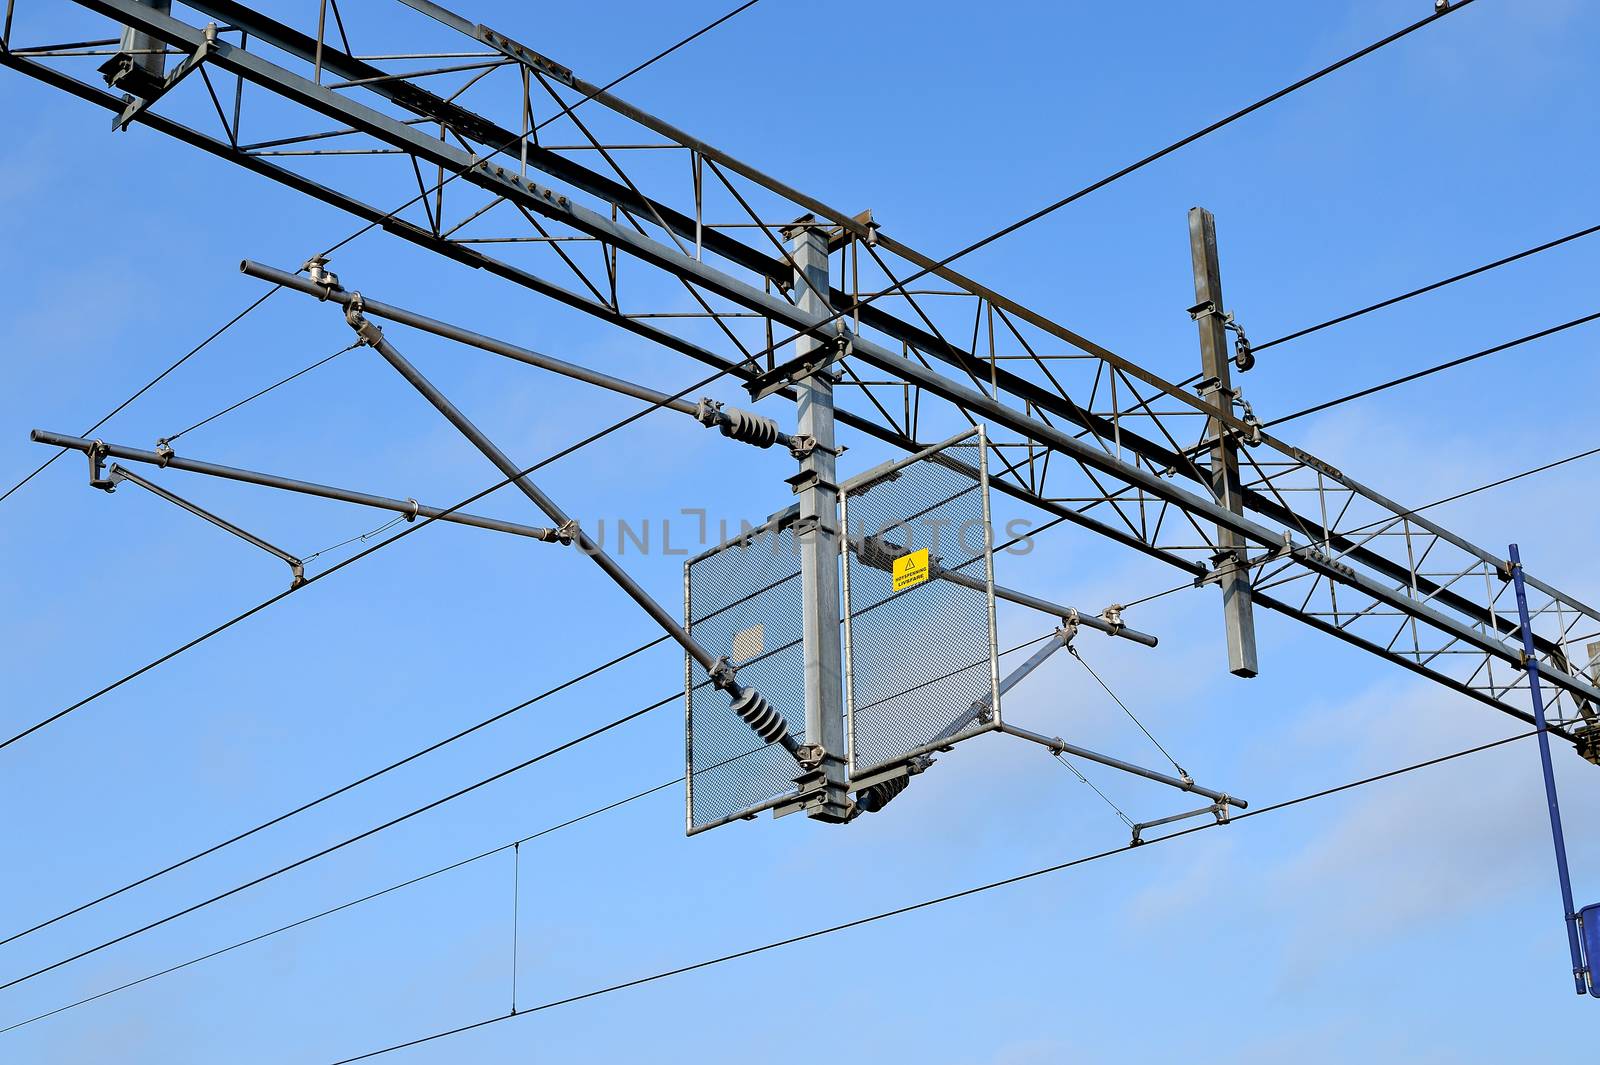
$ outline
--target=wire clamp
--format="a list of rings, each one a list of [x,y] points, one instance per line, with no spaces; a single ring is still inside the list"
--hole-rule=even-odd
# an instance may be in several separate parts
[[[1113,636],[1124,627],[1123,612],[1124,608],[1122,604],[1112,603],[1101,612],[1101,617],[1113,630]]]
[[[1212,804],[1211,811],[1215,818],[1215,823],[1219,825],[1230,824],[1229,797],[1224,793],[1220,800]]]
[[[409,498],[405,501],[410,504],[410,511],[403,516],[405,522],[412,523],[416,520],[420,513],[420,504],[413,498]]]
[[[694,415],[701,424],[708,428],[716,427],[721,423],[723,403],[708,397],[700,399]]]
[[[171,446],[168,438],[160,438],[156,443],[155,452],[157,456],[159,468],[166,468],[175,456],[175,451]]]
[[[1242,421],[1246,427],[1247,432],[1243,434],[1243,441],[1247,446],[1256,447],[1262,444],[1263,422],[1255,415],[1249,402],[1243,398],[1242,393],[1236,391],[1233,397],[1235,405],[1239,407],[1242,413]]]
[[[360,292],[352,292],[345,308],[345,317],[348,325],[358,334],[358,345],[365,345],[375,347],[383,340],[383,330],[364,316],[364,302]]]
[[[90,473],[89,486],[108,492],[115,492],[116,479],[105,475],[104,464],[110,450],[103,440],[95,439],[85,453],[88,460]]]
[[[715,688],[723,691],[727,691],[737,686],[736,675],[737,667],[730,662],[726,656],[721,656],[714,661],[707,672]]]
[[[807,770],[813,770],[821,766],[826,759],[827,753],[824,747],[819,744],[804,744],[797,747],[794,756],[801,767]]]
[[[307,273],[309,280],[316,285],[321,286],[326,290],[318,294],[320,300],[325,302],[328,298],[331,291],[340,288],[339,277],[331,271],[327,270],[326,265],[330,260],[320,253],[308,259],[302,267]]]

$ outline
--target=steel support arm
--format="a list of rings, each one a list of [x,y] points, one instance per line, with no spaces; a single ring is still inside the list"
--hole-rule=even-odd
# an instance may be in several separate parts
[[[706,670],[716,687],[731,696],[735,711],[766,741],[780,743],[798,758],[800,745],[794,738],[782,713],[769,705],[754,689],[740,686],[728,661],[714,656],[597,543],[505,453],[384,337],[381,329],[363,317],[355,306],[346,306],[346,319],[364,343],[372,347],[471,443],[567,537],[660,626],[685,652]]]
[[[993,589],[996,598],[1039,611],[1063,620],[1073,619],[1080,625],[1109,635],[1126,639],[1153,648],[1159,644],[1156,636],[1126,627],[1122,624],[1023,592],[996,584]],[[886,571],[890,570],[893,560],[905,552],[876,535],[863,538],[851,538],[849,548],[863,565]],[[957,569],[936,565],[930,567],[932,576],[986,595],[989,589],[984,581],[961,572]]]
[[[529,526],[498,519],[424,505],[409,499],[397,499],[206,462],[175,455],[167,456],[157,452],[36,429],[31,432],[31,439],[37,443],[75,450],[87,455],[98,446],[107,457],[236,481],[379,509],[413,517],[421,517],[525,537],[545,542],[555,542],[561,537],[556,529]]]
[[[239,265],[243,274],[346,307],[358,300],[363,313],[412,327],[448,339],[693,417],[705,425],[719,427],[727,437],[765,448],[775,443],[791,450],[796,445],[792,435],[782,432],[772,420],[737,408],[726,408],[708,399],[697,403],[520,346],[326,284],[320,284],[303,276],[246,259]]]
[[[1203,787],[1195,783],[1068,743],[1057,737],[1051,737],[1003,722],[999,727],[1000,732],[1045,746],[1055,753],[1071,755],[1154,781],[1184,791],[1193,793],[1242,810],[1248,808],[1248,803],[1241,799]]]
[[[195,515],[284,562],[291,568],[291,587],[297,587],[304,582],[304,566],[302,560],[206,509],[141,477],[114,462],[110,468],[110,490],[123,481],[135,484],[151,494]]]

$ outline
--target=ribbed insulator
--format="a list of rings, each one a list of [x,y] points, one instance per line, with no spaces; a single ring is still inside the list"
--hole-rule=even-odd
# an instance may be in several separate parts
[[[778,424],[773,420],[754,413],[736,408],[727,408],[722,412],[723,416],[720,426],[722,434],[733,439],[765,449],[771,447],[776,440],[779,432]]]
[[[858,792],[856,799],[858,806],[867,813],[877,813],[909,786],[910,776],[904,775],[871,786]]]
[[[732,710],[749,725],[759,738],[768,743],[780,742],[788,734],[788,726],[782,714],[770,704],[766,698],[753,688],[746,688],[731,704]]]

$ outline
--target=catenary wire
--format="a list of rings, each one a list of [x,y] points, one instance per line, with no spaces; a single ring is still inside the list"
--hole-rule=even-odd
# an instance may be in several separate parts
[[[1410,383],[1443,371],[1461,366],[1500,352],[1574,328],[1600,320],[1600,312],[1596,312],[1466,355],[1333,399],[1325,401],[1264,423],[1263,428],[1273,427],[1399,386]]]
[[[1276,91],[1012,223],[964,247],[927,267],[922,267],[890,287],[854,301],[797,336],[811,333],[855,313],[864,305],[899,291],[904,287],[1117,181],[1353,63],[1474,2],[1474,0],[1457,0],[1431,14]]]
[[[1265,342],[1251,346],[1251,351],[1256,353],[1397,304],[1532,256],[1600,231],[1600,225],[1595,225],[1429,284],[1298,330]]]
[[[1067,649],[1107,694],[1173,766],[1184,780],[1190,780],[1189,775],[1128,707],[1081,655],[1074,644],[1068,644]]]
[[[345,346],[327,355],[246,397],[204,418],[169,436],[163,437],[160,442],[170,445],[184,435],[234,411],[292,381],[332,361],[339,356],[360,346],[359,341]]]
[[[104,416],[79,435],[86,436],[94,432],[223,334],[275,294],[281,286],[275,286],[253,301],[203,340],[185,353],[116,406]],[[28,483],[66,453],[66,449],[60,449],[0,495],[0,503]]]
[[[678,777],[540,830],[514,841],[437,868],[312,914],[118,985],[0,1028],[1,1035],[61,1013],[99,1000],[327,917],[498,854],[513,846],[539,838],[642,799],[680,783],[682,778]]]
[[[660,699],[525,760],[359,833],[220,893],[0,985],[0,992],[159,927],[349,846],[512,775],[677,701],[684,693],[675,691]],[[1048,633],[999,652],[1002,657],[1049,639],[1054,634]],[[763,746],[725,760],[720,765],[769,746]],[[505,844],[477,856],[481,858],[513,844]],[[681,777],[648,790],[657,791],[678,781]],[[602,808],[601,812],[632,800],[623,800]],[[935,678],[916,687],[924,687],[945,678]],[[453,863],[447,868],[454,868],[473,859]]]
[[[925,269],[902,282],[909,283],[937,268],[941,268],[1021,229],[1124,177],[1185,147],[1359,60],[1468,5],[1474,0],[1461,0],[1433,13],[1270,94],[1176,141],[1109,175],[1019,219],[946,257],[931,268]]]
[[[1100,798],[1115,814],[1119,819],[1131,829],[1135,826],[1132,820],[1111,799],[1068,759],[1062,753],[1055,753],[1054,757],[1056,761],[1068,770],[1077,778],[1079,782],[1087,786],[1097,794]]]
[[[557,694],[665,641],[668,637],[663,635],[566,680],[529,699],[508,708],[308,801],[182,859],[1,939],[0,946],[4,946],[184,867],[333,799],[472,734],[511,715]]]
[[[1052,865],[767,943],[528,1007],[514,1014],[503,1014],[338,1060],[332,1065],[346,1065],[522,1017],[694,972],[948,903],[1220,827],[1219,822],[1210,822],[1129,844],[1083,856]],[[1236,823],[1456,760],[1537,735],[1537,730],[1518,734],[1289,799],[1235,816],[1228,823]]]

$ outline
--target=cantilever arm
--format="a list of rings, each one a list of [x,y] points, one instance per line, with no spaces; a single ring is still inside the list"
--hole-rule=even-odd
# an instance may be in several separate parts
[[[1106,617],[1097,616],[1026,593],[995,584],[993,591],[996,598],[1034,609],[1064,620],[1072,619],[1079,625],[1154,648],[1158,645],[1158,637],[1125,626],[1119,620],[1111,621],[1109,609]],[[878,536],[868,536],[850,540],[850,549],[862,564],[879,569],[890,570],[895,559],[906,553],[905,549]],[[986,594],[988,586],[984,581],[954,569],[936,565],[930,568],[934,577]]]
[[[344,309],[347,322],[365,344],[372,347],[425,399],[516,486],[538,509],[546,515],[676,642],[707,671],[716,687],[730,696],[733,711],[767,743],[779,743],[798,760],[802,760],[801,744],[794,738],[785,716],[754,689],[738,684],[728,660],[714,656],[610,556],[502,450],[384,337],[382,329],[364,317],[358,297]]]
[[[264,540],[200,506],[145,479],[114,462],[110,468],[110,484],[107,489],[112,491],[119,482],[126,481],[132,483],[161,498],[205,520],[283,561],[290,567],[292,576],[291,587],[297,587],[304,582],[304,568],[301,560]]]
[[[166,452],[157,452],[37,429],[30,436],[35,442],[101,456],[216,477],[394,512],[412,518],[419,517],[486,529],[548,542],[560,541],[560,532],[554,529],[530,526],[455,510],[428,506],[409,499],[397,499],[187,458]]]

